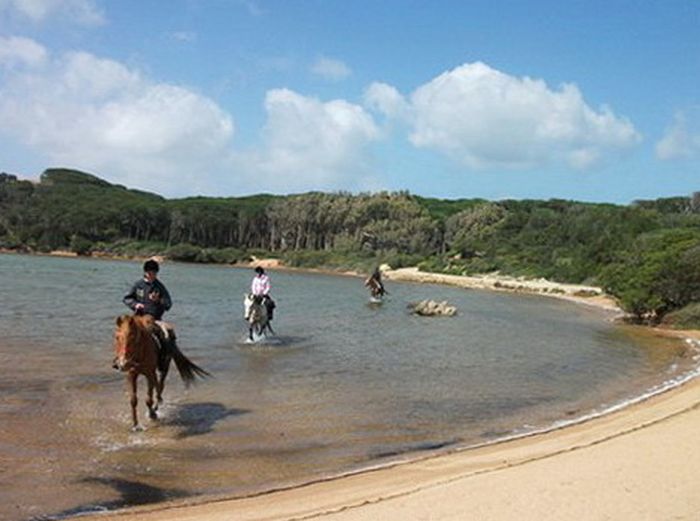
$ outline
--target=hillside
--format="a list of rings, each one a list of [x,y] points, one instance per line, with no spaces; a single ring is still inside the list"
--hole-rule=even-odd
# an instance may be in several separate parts
[[[279,257],[292,266],[352,268],[364,271],[381,262],[396,267],[417,265],[425,270],[456,274],[471,274],[497,271],[510,276],[545,277],[554,281],[600,285],[618,298],[626,309],[642,320],[654,322],[674,316],[685,307],[684,322],[700,300],[700,194],[618,205],[559,200],[487,201],[480,199],[445,200],[415,196],[406,192],[361,194],[315,192],[285,196],[262,195],[224,198],[200,197],[173,199],[116,185],[87,173],[63,169],[47,169],[36,184],[9,174],[0,174],[0,249],[34,252],[69,249],[83,255],[98,254],[136,256],[159,254],[183,261],[232,263],[249,259],[251,255]]]

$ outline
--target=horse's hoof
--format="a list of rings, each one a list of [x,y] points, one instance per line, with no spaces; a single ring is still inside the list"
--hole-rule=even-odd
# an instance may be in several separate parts
[[[131,430],[133,432],[141,432],[145,431],[145,428],[143,426],[136,424],[138,425],[133,426]]]
[[[158,418],[158,416],[155,410],[149,412],[149,416],[151,420],[157,420]]]

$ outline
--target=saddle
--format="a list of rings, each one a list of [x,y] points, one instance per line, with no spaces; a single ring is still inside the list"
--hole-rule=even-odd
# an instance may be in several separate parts
[[[161,320],[155,320],[152,316],[147,316],[148,320],[144,322],[156,344],[158,349],[159,366],[167,362],[167,358],[172,355],[172,348],[175,344],[176,338],[174,327],[172,324]]]

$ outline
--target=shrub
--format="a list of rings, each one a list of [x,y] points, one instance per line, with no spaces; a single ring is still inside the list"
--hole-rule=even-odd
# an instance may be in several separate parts
[[[201,249],[199,247],[185,243],[172,246],[165,251],[165,255],[169,258],[176,261],[191,262],[196,262],[201,253]]]
[[[90,255],[93,245],[91,241],[81,236],[77,235],[73,235],[70,242],[70,250],[78,255]]]
[[[662,323],[667,326],[679,329],[700,329],[700,302],[695,302],[675,311],[669,313],[663,317]]]

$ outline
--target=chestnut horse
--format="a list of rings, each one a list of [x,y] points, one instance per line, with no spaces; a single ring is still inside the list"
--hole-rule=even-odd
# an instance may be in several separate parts
[[[177,347],[172,329],[166,333],[171,337],[163,341],[164,346],[159,349],[159,341],[153,332],[159,326],[150,315],[133,316],[124,315],[117,317],[114,338],[115,356],[115,367],[126,374],[130,392],[130,401],[132,413],[133,430],[141,430],[138,422],[137,407],[137,380],[139,375],[145,375],[148,384],[146,402],[150,419],[157,419],[157,404],[154,404],[153,393],[155,389],[158,403],[162,403],[162,395],[171,360],[174,360],[181,377],[186,386],[193,382],[197,376],[201,377],[210,376],[209,373],[192,362]]]

